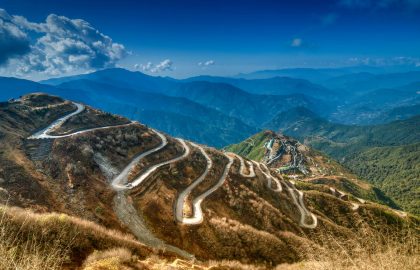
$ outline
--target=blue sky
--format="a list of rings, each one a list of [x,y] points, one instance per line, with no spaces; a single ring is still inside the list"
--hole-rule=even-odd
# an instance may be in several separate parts
[[[133,1],[122,0],[118,1],[40,0],[36,1],[10,0],[0,0],[0,7],[10,15],[22,16],[30,23],[43,24],[51,13],[70,19],[83,19],[92,28],[109,37],[103,42],[107,44],[98,55],[98,61],[83,62],[87,55],[84,50],[79,58],[75,48],[63,58],[55,53],[39,51],[45,49],[45,45],[39,45],[35,56],[28,60],[32,52],[15,52],[7,62],[3,61],[1,73],[11,74],[26,60],[25,66],[19,68],[19,76],[36,78],[58,76],[116,65],[153,74],[183,77],[201,74],[228,75],[262,69],[290,67],[323,67],[365,64],[381,65],[405,62],[415,65],[420,57],[420,0],[366,0],[284,1],[245,0],[241,1],[215,0],[211,1],[189,0],[166,1],[158,0]],[[22,20],[11,20],[9,25],[4,24],[13,35],[13,25],[20,27],[30,45],[34,45],[39,37],[47,36],[61,46],[66,37],[57,31],[57,25],[68,28],[68,23],[61,24],[62,20],[58,17],[45,25],[54,25],[46,30],[36,26],[22,26]],[[45,58],[53,62],[44,65]],[[10,53],[10,46],[3,51]],[[66,61],[70,54],[73,60]],[[86,47],[92,47],[89,40]],[[0,54],[2,49],[0,34]],[[36,62],[40,54],[42,59]]]

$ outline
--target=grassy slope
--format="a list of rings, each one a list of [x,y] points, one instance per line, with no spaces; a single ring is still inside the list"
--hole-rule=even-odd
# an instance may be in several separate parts
[[[269,131],[262,131],[239,143],[228,146],[225,149],[228,151],[233,152],[250,159],[259,161],[263,157],[265,150],[264,143],[272,137],[273,133]]]
[[[368,179],[383,190],[387,194],[392,197],[401,205],[409,211],[416,214],[420,214],[420,189],[419,185],[420,173],[420,142],[412,145],[389,147],[380,147],[372,148],[356,154],[351,155],[345,160],[345,165],[354,170],[359,175],[366,179]]]
[[[2,259],[0,263],[0,269],[68,269],[72,269],[82,264],[88,255],[96,250],[105,250],[113,248],[125,248],[133,252],[141,258],[145,258],[153,254],[158,254],[158,252],[144,245],[136,240],[130,235],[126,235],[114,230],[109,230],[95,223],[78,218],[59,213],[37,214],[29,210],[13,207],[0,206],[0,254]],[[165,257],[169,258],[172,256],[168,253]]]

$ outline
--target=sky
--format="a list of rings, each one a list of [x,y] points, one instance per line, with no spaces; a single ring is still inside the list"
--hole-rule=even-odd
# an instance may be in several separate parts
[[[357,65],[392,65],[397,64],[420,65],[420,0],[326,0],[320,1],[210,0],[121,0],[117,1],[79,0],[0,0],[0,75],[21,77],[35,80],[88,72],[104,68],[121,67],[154,75],[181,78],[203,74],[228,76],[258,70],[297,67],[335,67]]]

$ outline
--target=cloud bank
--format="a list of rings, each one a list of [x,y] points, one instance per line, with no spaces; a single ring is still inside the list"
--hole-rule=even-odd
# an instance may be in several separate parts
[[[4,9],[0,9],[0,65],[10,65],[15,67],[18,74],[25,74],[33,72],[42,72],[49,75],[58,75],[69,72],[79,71],[94,70],[103,68],[114,67],[119,60],[126,56],[128,52],[122,44],[116,43],[108,36],[96,29],[87,22],[80,19],[72,19],[62,16],[51,14],[47,17],[45,22],[37,23],[28,21],[25,17],[13,15],[9,15]],[[37,36],[32,40],[30,36]]]
[[[215,61],[213,60],[209,60],[204,62],[200,62],[199,61],[198,66],[205,67],[211,66],[215,64]]]
[[[400,65],[413,66],[419,67],[420,65],[420,58],[412,57],[398,56],[400,57],[385,58],[381,58],[361,57],[357,57],[349,58],[347,62],[350,64],[355,65],[381,66],[396,66]]]
[[[172,71],[173,69],[173,63],[170,59],[166,59],[155,65],[151,62],[149,62],[145,64],[135,64],[134,67],[135,69],[139,69],[145,72],[158,73],[166,71]]]

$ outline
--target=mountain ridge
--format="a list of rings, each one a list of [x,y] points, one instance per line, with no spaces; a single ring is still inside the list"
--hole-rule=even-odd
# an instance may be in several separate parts
[[[9,121],[1,121],[2,143],[7,141],[7,147],[0,152],[0,163],[8,164],[0,174],[2,188],[14,198],[10,203],[39,209],[44,212],[54,210],[87,219],[112,228],[136,235],[144,243],[158,249],[164,247],[180,256],[192,254],[204,261],[208,260],[234,259],[267,267],[286,262],[292,263],[302,259],[300,248],[309,245],[311,250],[317,250],[322,242],[318,235],[324,231],[335,232],[339,239],[353,239],[364,232],[354,225],[356,220],[369,226],[369,220],[373,219],[383,226],[402,233],[401,227],[416,221],[415,217],[397,212],[372,202],[361,203],[351,195],[348,199],[339,198],[332,194],[327,185],[290,179],[260,164],[244,160],[245,170],[255,169],[255,175],[243,173],[241,158],[212,148],[168,136],[136,122],[116,126],[115,116],[91,108],[82,115],[87,106],[35,93],[10,102],[1,107],[0,117]],[[179,198],[179,194],[193,183],[210,166],[200,149],[204,149],[213,163],[206,177],[191,193],[192,197],[184,202],[183,212],[187,217],[195,213],[192,209],[197,204],[193,198],[202,194],[208,195],[202,205],[202,221],[194,227],[175,220],[174,206]],[[39,199],[24,192],[25,187],[37,186]],[[60,134],[70,129],[79,131],[72,134],[50,137],[52,129]],[[90,127],[99,117],[103,118],[102,124],[95,129]],[[236,250],[243,250],[239,254],[226,245],[226,239],[233,243]],[[29,183],[21,187],[16,177],[24,179]],[[16,124],[30,119],[33,124],[23,125]],[[64,117],[69,117],[60,125],[54,124]],[[126,179],[122,182],[114,180],[121,176]],[[34,154],[42,154],[34,159]],[[133,168],[129,174],[127,168]]]

